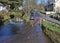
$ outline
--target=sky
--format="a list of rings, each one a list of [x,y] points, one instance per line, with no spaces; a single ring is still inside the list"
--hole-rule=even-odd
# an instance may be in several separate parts
[[[37,4],[40,4],[41,2],[41,0],[37,0]],[[43,0],[46,2],[47,2],[47,0]]]
[[[41,0],[36,0],[37,4],[40,4],[41,2]],[[44,3],[47,3],[47,0],[42,0],[46,2]],[[25,1],[24,0],[24,2],[25,2]]]

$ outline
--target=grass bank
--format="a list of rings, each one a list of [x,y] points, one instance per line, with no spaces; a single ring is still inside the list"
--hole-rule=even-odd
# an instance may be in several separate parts
[[[60,32],[60,27],[58,27],[55,25],[53,25],[53,24],[46,21],[44,21],[43,24],[45,26],[48,28],[52,29],[52,30]]]

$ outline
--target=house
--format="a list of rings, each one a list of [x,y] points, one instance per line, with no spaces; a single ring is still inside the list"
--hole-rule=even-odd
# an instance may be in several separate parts
[[[48,2],[46,6],[44,7],[46,12],[47,13],[51,14],[60,13],[60,0],[48,0]]]
[[[6,5],[5,7],[1,2],[0,5],[0,11],[7,11]]]
[[[44,7],[45,9],[45,11],[54,11],[54,6],[55,0],[48,0],[46,6]]]
[[[60,0],[56,0],[56,2],[54,4],[54,8],[55,12],[60,13]]]
[[[45,11],[53,12],[58,13],[60,13],[60,0],[48,0],[48,4],[44,7],[45,9]]]

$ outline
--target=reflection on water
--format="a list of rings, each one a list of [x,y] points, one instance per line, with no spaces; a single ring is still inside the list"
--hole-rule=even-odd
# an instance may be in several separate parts
[[[11,34],[10,27],[9,25],[5,24],[1,26],[0,29],[0,36],[10,35]]]
[[[13,34],[14,32],[15,34],[17,30],[18,31],[19,28],[18,27],[13,25],[14,26],[12,26],[8,24],[5,24],[1,26],[0,29],[0,36],[9,36]]]
[[[0,43],[4,43],[4,41],[8,40],[16,35],[17,35],[18,31],[19,33],[21,29],[20,29],[23,24],[24,26],[24,22],[19,20],[19,22],[14,22],[12,18],[10,21],[4,24],[0,25]]]
[[[11,22],[1,25],[0,26],[0,42],[3,38],[3,40],[7,38],[9,38],[14,35],[17,34],[18,31],[20,31],[20,26],[23,25],[23,22],[13,23],[15,22],[9,21]],[[11,25],[11,23],[12,23],[12,24]]]

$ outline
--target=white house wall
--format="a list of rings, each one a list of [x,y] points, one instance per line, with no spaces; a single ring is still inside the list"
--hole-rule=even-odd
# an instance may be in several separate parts
[[[60,0],[58,0],[54,3],[55,5],[54,7],[55,11],[56,12],[60,11]]]

